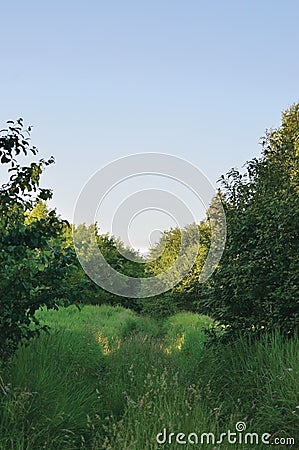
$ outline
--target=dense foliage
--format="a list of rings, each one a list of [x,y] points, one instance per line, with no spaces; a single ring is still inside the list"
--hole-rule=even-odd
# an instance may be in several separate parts
[[[157,276],[171,268],[170,275],[177,284],[169,291],[157,296],[141,301],[143,313],[151,315],[155,317],[166,317],[181,311],[196,311],[199,299],[205,298],[205,291],[202,285],[198,282],[201,271],[206,259],[210,246],[210,240],[211,230],[207,221],[202,221],[199,225],[193,224],[187,226],[182,229],[174,228],[163,232],[161,238],[155,247],[151,248],[148,261],[146,265],[146,273],[150,276]],[[190,271],[186,270],[186,275],[182,277],[184,266],[188,267],[189,262],[195,259]],[[178,267],[173,266],[178,258],[180,262]]]
[[[220,265],[211,281],[209,299],[205,305],[216,320],[226,328],[226,338],[240,333],[261,332],[278,328],[285,334],[290,335],[297,331],[299,317],[298,268],[299,242],[298,238],[299,196],[299,174],[298,170],[299,144],[299,103],[283,113],[281,128],[268,131],[262,143],[263,147],[262,157],[248,162],[244,174],[235,169],[230,171],[226,177],[222,177],[223,196],[227,221],[228,233],[225,252]]]
[[[89,274],[95,272],[100,273],[101,278],[109,284],[109,274],[104,266],[100,263],[96,246],[99,248],[104,258],[113,269],[130,277],[135,277],[139,278],[145,276],[144,260],[132,249],[125,247],[121,241],[106,233],[101,235],[97,225],[91,224],[92,225],[81,224],[73,228],[73,233],[76,243],[76,252],[79,257],[83,259],[85,265],[88,269]],[[104,303],[113,305],[120,304],[140,312],[140,307],[139,302],[125,297],[120,297],[105,290],[100,286],[94,283],[86,274],[79,264],[77,269],[73,272],[69,282],[81,285],[81,289],[80,302],[86,304],[102,304]],[[130,291],[129,281],[122,287],[124,291],[126,290]]]
[[[193,224],[187,226],[182,229],[176,228],[170,230],[163,233],[160,240],[156,246],[150,250],[149,261],[147,265],[147,271],[152,275],[157,275],[172,267],[177,258],[181,259],[183,264],[192,258],[192,255],[197,254],[193,266],[183,279],[180,279],[181,272],[173,273],[173,278],[180,280],[173,289],[174,292],[192,292],[197,286],[198,279],[202,268],[206,259],[210,244],[210,226],[205,222],[201,222],[199,225]],[[185,249],[182,245],[183,241],[185,244]]]
[[[42,220],[28,219],[28,211],[32,210],[37,201],[50,199],[51,195],[51,190],[39,188],[40,176],[45,166],[53,163],[53,158],[32,162],[27,166],[21,166],[17,161],[18,157],[36,155],[37,151],[35,147],[30,146],[29,137],[30,129],[24,130],[21,118],[16,123],[8,122],[8,128],[1,131],[0,140],[0,160],[8,169],[8,180],[0,188],[0,356],[3,360],[11,355],[20,341],[28,339],[40,331],[39,323],[35,316],[35,312],[42,305],[52,308],[57,308],[60,300],[64,295],[62,281],[67,271],[72,259],[68,252],[61,244],[61,233],[65,226],[65,222],[58,218],[53,210],[46,215]]]

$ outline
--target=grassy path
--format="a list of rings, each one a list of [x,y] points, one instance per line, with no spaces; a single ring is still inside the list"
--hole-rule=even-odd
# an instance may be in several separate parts
[[[272,434],[272,438],[297,438],[299,404],[298,393],[298,340],[283,342],[277,334],[256,344],[243,341],[217,350],[205,348],[203,328],[209,324],[210,319],[192,314],[179,314],[160,323],[151,319],[138,317],[132,312],[119,307],[107,307],[85,306],[80,313],[75,307],[39,313],[51,327],[51,332],[31,342],[28,347],[20,349],[7,370],[2,372],[0,380],[1,404],[0,429],[0,450],[69,450],[73,449],[112,450],[197,449],[261,449],[270,447],[262,444],[246,445],[242,443],[231,444],[224,440],[222,444],[207,443],[208,436],[204,436],[204,444],[200,444],[201,433],[214,433],[216,442],[222,432],[236,431],[236,422],[245,422],[248,432]],[[175,442],[178,433],[185,433],[185,445]],[[279,445],[275,448],[293,448],[289,445]],[[243,440],[246,432],[238,434],[238,439]],[[195,433],[199,438],[198,445],[188,441],[196,441]]]

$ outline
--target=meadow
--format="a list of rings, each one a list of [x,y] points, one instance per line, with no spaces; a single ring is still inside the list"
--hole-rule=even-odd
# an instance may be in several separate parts
[[[51,326],[49,333],[43,333],[24,347],[20,347],[8,366],[1,370],[0,385],[1,410],[0,423],[0,448],[4,450],[69,450],[73,449],[116,450],[195,449],[257,449],[270,448],[266,443],[244,444],[245,433],[271,434],[270,442],[275,442],[275,448],[298,448],[298,431],[299,401],[297,390],[299,369],[297,337],[285,341],[277,331],[266,335],[258,341],[242,338],[226,345],[206,346],[206,330],[211,324],[210,317],[182,312],[168,318],[157,320],[141,316],[120,306],[86,306],[79,310],[74,306],[52,310],[39,310],[38,318]],[[230,443],[225,435],[220,442],[221,433],[229,433],[236,433],[237,443]],[[200,441],[203,433],[212,433],[215,437],[204,435],[202,445]],[[289,438],[296,439],[292,446]],[[200,438],[197,444],[195,434]],[[240,430],[236,432],[236,423]]]

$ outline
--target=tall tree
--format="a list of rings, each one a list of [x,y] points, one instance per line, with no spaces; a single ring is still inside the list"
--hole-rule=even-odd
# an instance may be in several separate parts
[[[226,248],[220,264],[210,283],[210,299],[205,305],[220,324],[226,326],[226,338],[233,337],[238,333],[259,332],[279,328],[284,334],[291,334],[296,331],[298,324],[299,307],[298,282],[298,252],[299,241],[298,236],[299,198],[298,183],[299,131],[299,104],[295,104],[283,113],[281,127],[276,130],[269,130],[262,142],[263,149],[261,158],[247,162],[245,175],[233,168],[226,176],[221,178],[227,223],[227,237]]]
[[[0,188],[0,358],[4,359],[10,356],[15,350],[20,342],[26,340],[39,333],[42,328],[34,315],[36,310],[43,305],[49,308],[57,308],[61,299],[64,295],[62,283],[69,266],[73,263],[73,255],[62,249],[60,237],[65,225],[56,215],[54,211],[50,211],[42,220],[28,220],[28,214],[38,202],[51,198],[51,190],[40,188],[40,177],[45,167],[54,162],[53,158],[32,162],[27,166],[21,166],[17,161],[19,156],[23,155],[29,157],[30,154],[37,155],[37,149],[30,145],[29,135],[30,129],[24,130],[22,118],[15,122],[8,122],[8,127],[0,132],[0,160],[8,169],[8,179]]]

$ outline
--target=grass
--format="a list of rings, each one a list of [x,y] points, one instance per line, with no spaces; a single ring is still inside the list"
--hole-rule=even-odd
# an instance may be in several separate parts
[[[26,442],[26,446],[18,448],[55,448],[59,449],[75,448],[84,436],[86,428],[86,416],[100,406],[94,388],[101,370],[103,356],[98,345],[81,332],[68,332],[63,330],[49,335],[42,335],[39,339],[35,339],[27,348],[21,348],[14,359],[9,370],[11,383],[9,387],[10,391],[5,402],[1,425],[2,430],[0,444],[0,448],[16,448],[20,446],[19,442]]]
[[[298,339],[284,341],[277,332],[257,342],[242,339],[234,344],[211,349],[204,346],[205,337],[204,328],[209,326],[211,321],[208,317],[187,313],[180,313],[159,323],[152,319],[141,317],[121,307],[95,306],[84,306],[81,312],[72,306],[58,311],[39,311],[39,318],[51,326],[50,335],[44,334],[18,350],[9,367],[2,371],[0,381],[0,450],[69,450],[74,449],[107,450],[195,449],[233,449],[241,450],[270,448],[266,445],[226,444],[179,444],[174,442],[163,445],[156,442],[156,435],[166,429],[168,433],[194,433],[210,432],[218,436],[229,429],[235,432],[235,424],[239,421],[245,422],[249,432],[271,433],[273,437],[294,437],[298,441],[297,430],[299,408],[298,389]]]

